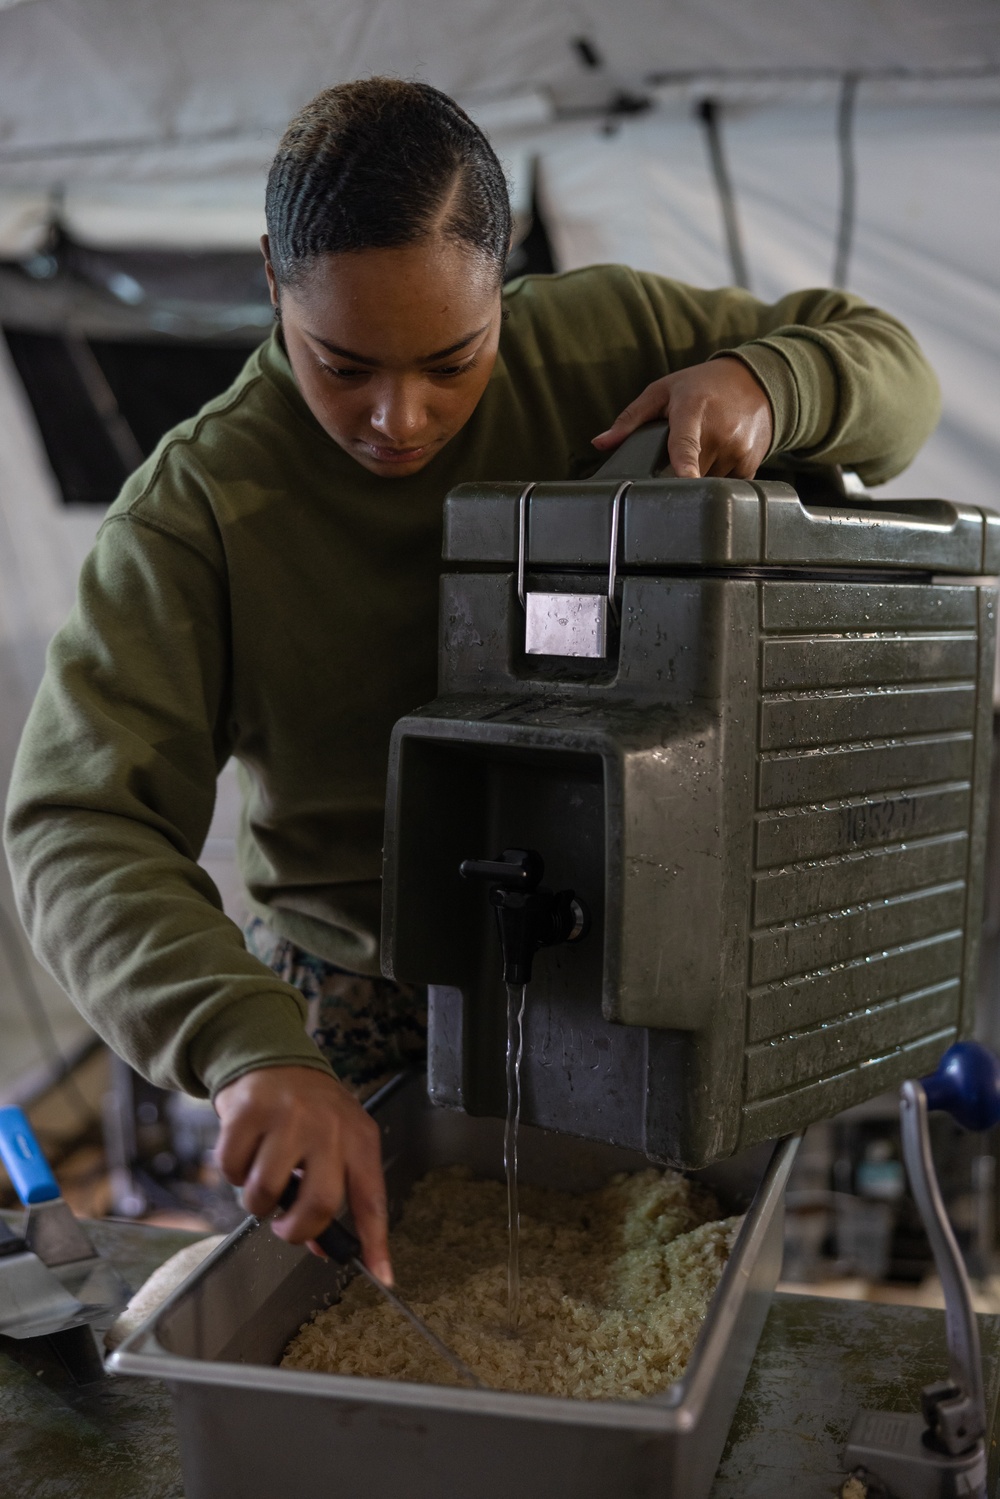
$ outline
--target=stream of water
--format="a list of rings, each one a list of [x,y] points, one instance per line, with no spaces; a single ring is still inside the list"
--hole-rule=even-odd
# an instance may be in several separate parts
[[[508,1336],[515,1336],[518,1327],[520,1308],[519,1221],[517,1166],[518,1133],[520,1118],[520,1075],[524,1040],[523,1031],[526,985],[507,985],[507,1043],[506,1058],[507,1112],[504,1136],[504,1165],[506,1178],[508,1217]]]

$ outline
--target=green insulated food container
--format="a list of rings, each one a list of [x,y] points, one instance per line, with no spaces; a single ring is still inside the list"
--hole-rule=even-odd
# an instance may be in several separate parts
[[[459,486],[446,500],[438,699],[397,723],[391,745],[385,848],[383,969],[398,980],[431,985],[430,1089],[433,1100],[481,1115],[505,1111],[506,1000],[493,914],[483,885],[460,878],[460,862],[525,847],[544,857],[546,886],[575,889],[589,908],[593,927],[582,941],[539,951],[527,995],[521,1117],[536,1125],[641,1149],[650,1157],[691,1168],[810,1124],[930,1069],[946,1046],[971,1028],[981,907],[994,654],[995,576],[1000,566],[1000,519],[975,507],[942,500],[878,501],[808,473],[789,482],[656,478],[664,429],[644,429],[591,481]]]

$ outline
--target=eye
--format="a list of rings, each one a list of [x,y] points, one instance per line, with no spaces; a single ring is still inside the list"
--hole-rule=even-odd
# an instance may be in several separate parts
[[[355,367],[333,367],[320,360],[320,368],[325,374],[334,379],[347,382],[357,381],[368,376],[370,371]]]
[[[473,358],[462,364],[456,365],[434,367],[429,372],[433,377],[454,378],[470,371],[474,368],[477,361]]]

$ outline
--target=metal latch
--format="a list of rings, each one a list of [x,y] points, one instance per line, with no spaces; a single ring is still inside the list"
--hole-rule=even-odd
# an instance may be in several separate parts
[[[621,502],[633,481],[625,480],[618,487],[612,499],[608,584],[606,593],[526,592],[527,536],[528,506],[535,484],[527,485],[519,498],[517,587],[519,600],[525,615],[525,650],[527,654],[567,657],[604,658],[607,654],[608,611],[620,623],[615,595],[617,579],[617,560]]]

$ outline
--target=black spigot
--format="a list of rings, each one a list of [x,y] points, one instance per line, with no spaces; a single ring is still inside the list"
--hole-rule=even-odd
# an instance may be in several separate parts
[[[495,909],[503,959],[503,977],[506,984],[519,985],[530,982],[534,954],[542,947],[581,940],[590,930],[590,915],[585,905],[571,888],[556,892],[540,887],[545,865],[541,856],[533,850],[507,849],[494,860],[463,860],[459,871],[465,879],[484,879],[490,882],[489,901]]]

